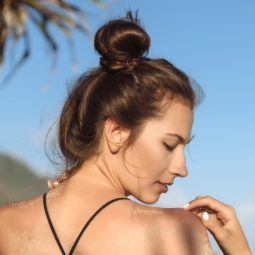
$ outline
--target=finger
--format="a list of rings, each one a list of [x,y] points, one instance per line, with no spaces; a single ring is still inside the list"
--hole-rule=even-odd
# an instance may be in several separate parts
[[[215,213],[218,218],[222,223],[226,225],[233,217],[233,211],[231,206],[224,204],[217,200],[209,196],[205,196],[201,198],[200,198],[190,201],[190,203],[184,209],[192,211],[198,211],[199,207],[200,208],[204,209],[210,213],[212,212]],[[211,210],[207,210],[208,207]]]
[[[216,212],[222,212],[226,214],[227,215],[229,215],[229,206],[228,206],[213,198],[209,196],[205,196],[194,200],[190,201],[184,209],[192,210],[193,209],[199,207],[207,207],[215,211]]]
[[[195,197],[195,199],[188,201],[190,202],[186,205],[184,207],[188,205],[192,202],[196,200],[197,199],[202,198],[204,196],[199,195]]]
[[[218,222],[221,227],[224,227],[225,224],[224,223],[221,219],[221,218],[217,216],[218,215],[213,212],[201,210],[197,211],[199,210],[191,210],[192,213],[197,216],[201,219],[201,218],[205,211],[206,212],[209,214],[208,216],[216,217],[216,218]]]
[[[206,212],[210,213],[218,213],[216,211],[212,209],[207,206],[203,206],[199,207],[196,207],[192,209],[189,210],[192,211],[199,213],[200,212],[208,211]]]
[[[218,217],[213,213],[212,214],[205,212],[199,212],[195,213],[194,210],[192,213],[198,217],[199,217],[201,221],[207,230],[218,240],[224,240],[222,239],[226,236],[226,232],[227,230],[223,228],[224,225]]]
[[[202,212],[204,213],[201,213],[200,218],[204,226],[209,230],[212,235],[216,237],[217,240],[221,239],[226,231],[223,227],[222,223],[218,219],[216,215],[214,214],[210,214],[206,212]]]

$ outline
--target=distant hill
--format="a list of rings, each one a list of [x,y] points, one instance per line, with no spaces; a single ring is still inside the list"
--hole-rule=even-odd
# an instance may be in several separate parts
[[[24,162],[17,159],[9,155],[3,154],[0,153],[0,206],[1,206],[7,203],[14,202],[31,198],[40,194],[48,190],[47,179],[37,176]]]

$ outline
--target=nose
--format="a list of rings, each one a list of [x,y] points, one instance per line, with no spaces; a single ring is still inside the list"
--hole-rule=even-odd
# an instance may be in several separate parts
[[[182,177],[186,177],[188,174],[187,168],[186,165],[186,159],[183,148],[177,151],[176,152],[174,156],[171,161],[169,168],[169,171],[172,173],[170,174],[175,174]]]

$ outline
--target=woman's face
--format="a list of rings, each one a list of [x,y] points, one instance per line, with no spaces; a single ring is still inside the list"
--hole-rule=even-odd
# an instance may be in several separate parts
[[[193,122],[193,112],[189,106],[180,100],[174,100],[169,106],[161,119],[155,119],[147,122],[142,132],[137,139],[126,151],[124,155],[124,171],[128,172],[122,175],[121,181],[124,185],[125,189],[127,189],[127,194],[130,194],[145,203],[155,203],[159,198],[159,196],[162,192],[158,182],[168,183],[173,181],[176,176],[184,177],[188,174],[186,166],[186,161],[184,151],[185,147],[191,138],[191,133]]]

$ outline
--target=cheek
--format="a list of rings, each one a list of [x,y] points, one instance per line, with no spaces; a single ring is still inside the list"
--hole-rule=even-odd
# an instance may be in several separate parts
[[[125,157],[128,162],[127,167],[132,169],[132,173],[135,173],[136,176],[143,177],[147,177],[152,179],[159,176],[164,172],[166,164],[167,158],[167,153],[164,149],[162,144],[158,141],[153,142],[153,141],[140,140],[135,142],[127,151]]]

